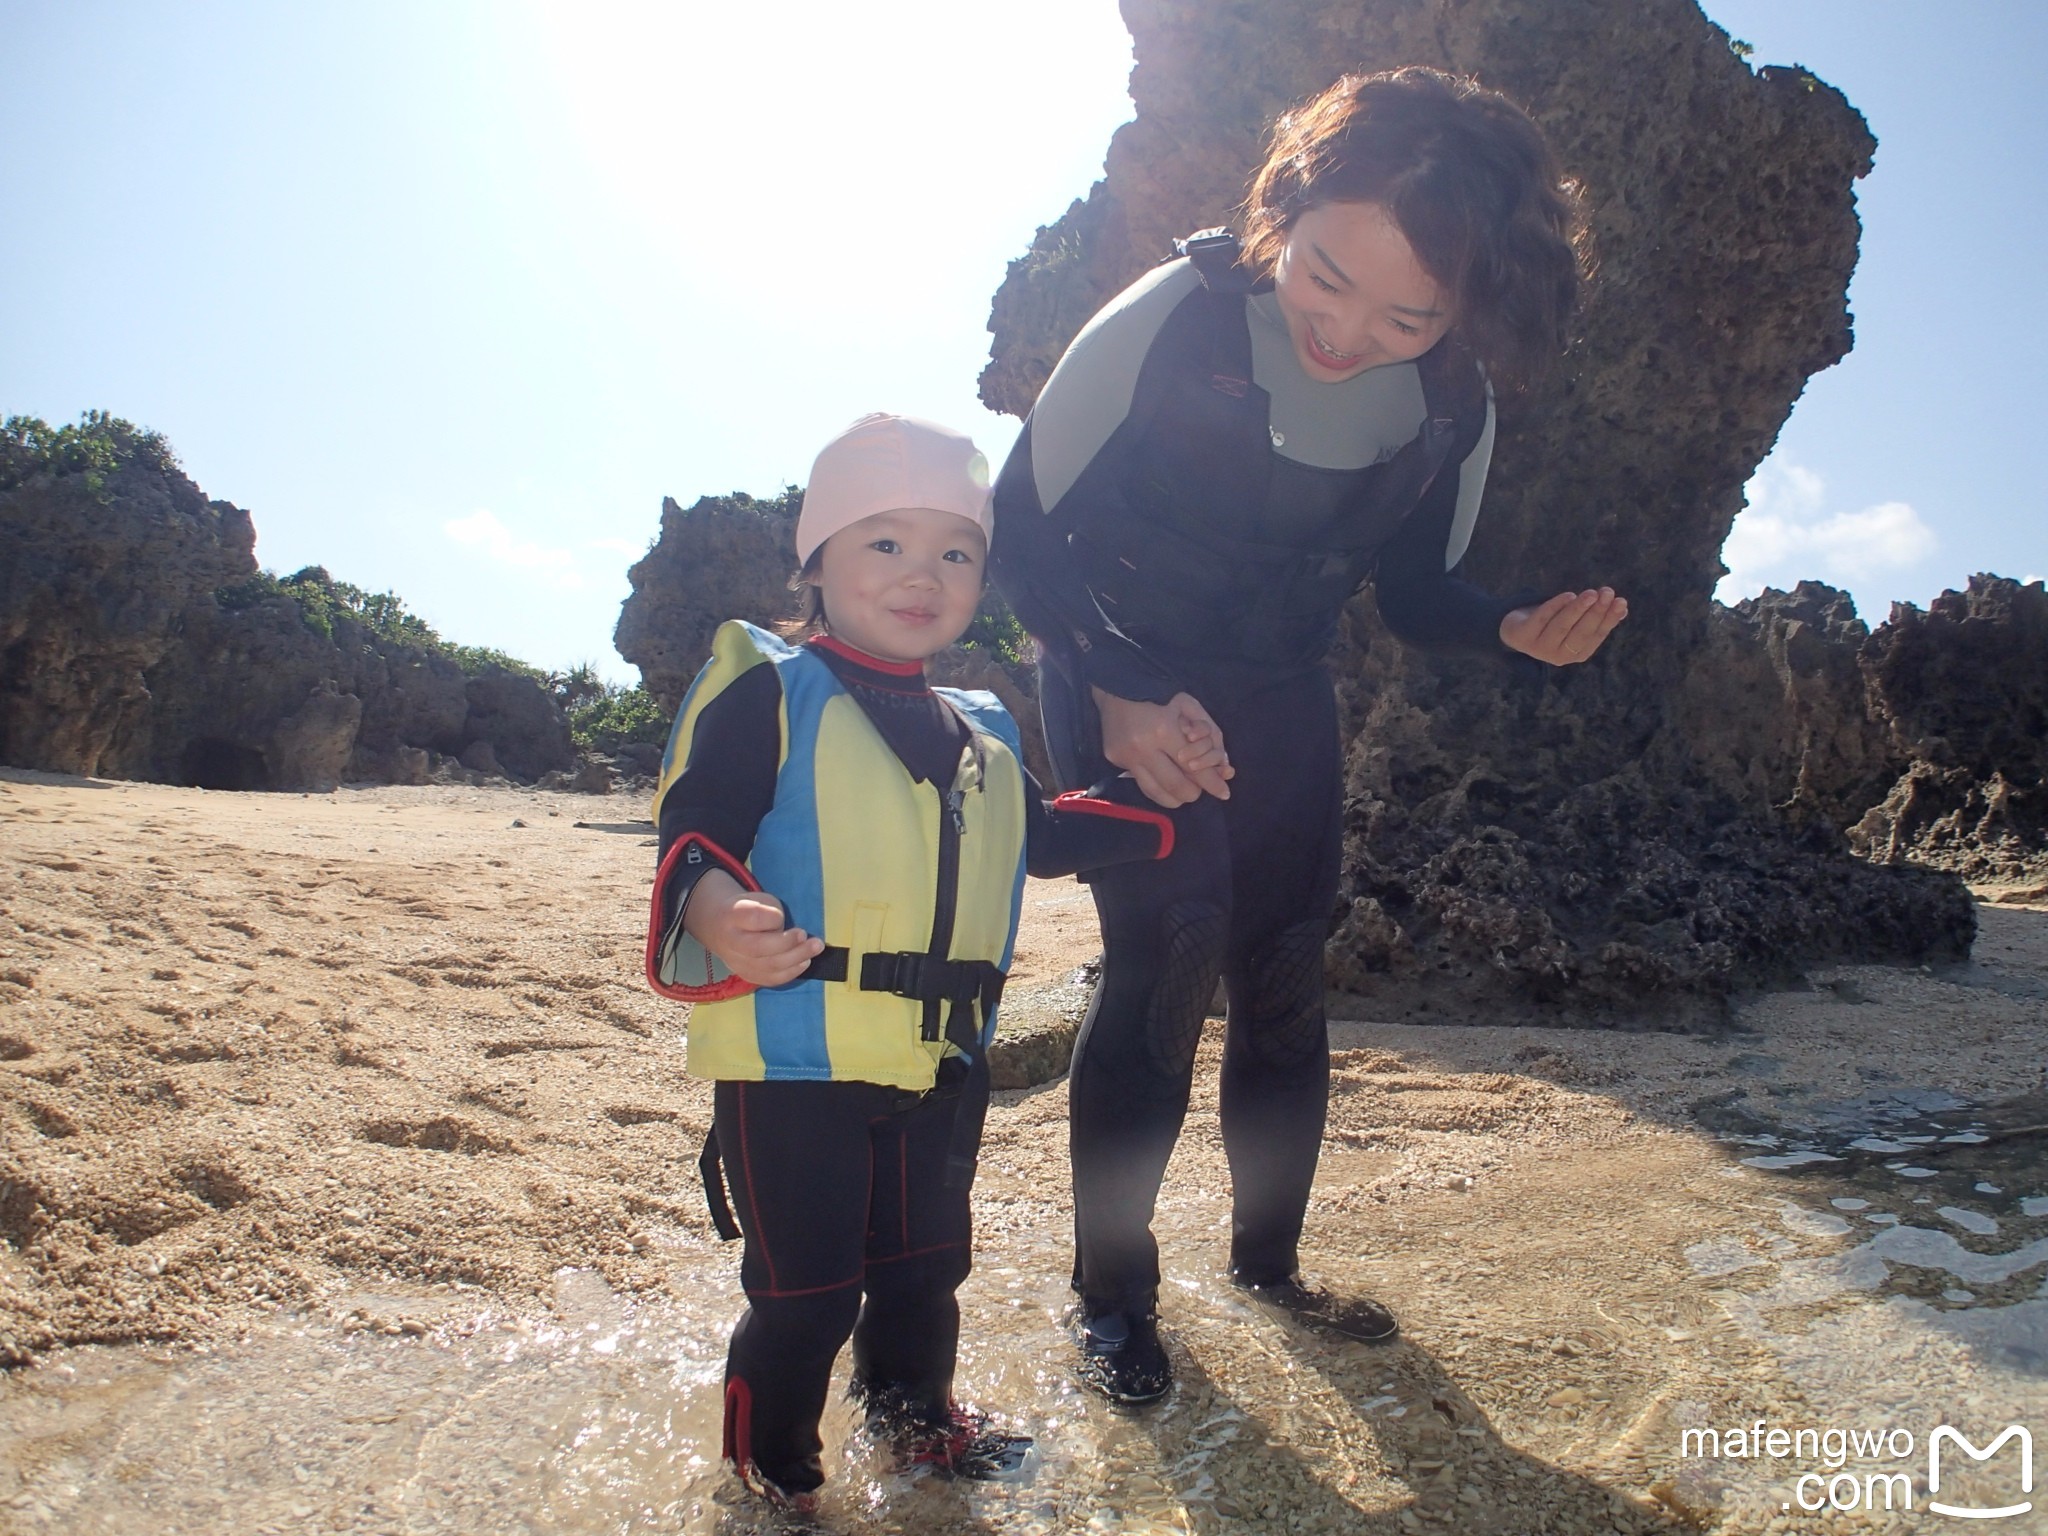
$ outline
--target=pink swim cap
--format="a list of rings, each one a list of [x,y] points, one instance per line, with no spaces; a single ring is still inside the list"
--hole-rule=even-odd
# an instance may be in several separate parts
[[[829,536],[875,513],[923,507],[957,515],[977,525],[986,537],[993,537],[989,462],[966,435],[925,420],[884,413],[864,415],[826,445],[817,456],[805,493],[796,535],[796,551],[801,566]]]

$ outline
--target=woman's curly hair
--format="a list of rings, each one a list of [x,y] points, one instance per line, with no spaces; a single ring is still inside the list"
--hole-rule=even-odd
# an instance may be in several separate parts
[[[1270,275],[1294,220],[1313,207],[1334,202],[1376,203],[1388,210],[1426,269],[1452,297],[1455,335],[1483,362],[1497,391],[1519,394],[1544,374],[1564,348],[1581,284],[1592,266],[1578,183],[1565,176],[1542,133],[1520,107],[1471,78],[1413,65],[1385,73],[1345,75],[1316,97],[1284,113],[1274,124],[1266,160],[1252,180],[1242,211],[1246,260],[1256,270]]]

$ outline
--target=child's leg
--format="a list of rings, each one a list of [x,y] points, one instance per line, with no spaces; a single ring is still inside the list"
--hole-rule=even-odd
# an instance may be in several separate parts
[[[872,1125],[873,1190],[866,1236],[866,1296],[853,1337],[855,1389],[871,1406],[938,1423],[947,1421],[960,1320],[954,1292],[971,1269],[971,1231],[968,1189],[946,1187],[946,1169],[959,1095],[927,1096],[909,1109]]]
[[[715,1124],[725,1175],[746,1241],[740,1274],[749,1305],[733,1332],[727,1363],[724,1454],[744,1472],[750,1467],[786,1492],[808,1492],[823,1482],[819,1428],[834,1358],[852,1330],[859,1307],[870,1185],[869,1123],[887,1104],[887,1091],[863,1083],[719,1082],[715,1086]]]

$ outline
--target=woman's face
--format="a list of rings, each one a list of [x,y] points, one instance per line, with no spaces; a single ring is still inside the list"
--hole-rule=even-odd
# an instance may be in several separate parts
[[[1311,379],[1335,384],[1371,368],[1411,360],[1429,350],[1452,324],[1449,296],[1423,267],[1399,226],[1380,204],[1336,201],[1303,212],[1288,230],[1274,270],[1275,294],[1301,366]]]

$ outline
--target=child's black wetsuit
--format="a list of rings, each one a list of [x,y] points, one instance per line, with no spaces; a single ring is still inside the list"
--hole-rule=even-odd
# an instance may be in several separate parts
[[[1496,631],[1510,604],[1450,576],[1475,518],[1492,443],[1492,415],[1475,368],[1444,343],[1433,356],[1329,385],[1304,378],[1270,293],[1207,286],[1184,260],[1141,279],[1090,322],[1048,382],[998,481],[993,576],[1046,653],[1041,673],[1053,759],[1071,784],[1115,772],[1100,759],[1088,689],[1158,704],[1187,691],[1215,716],[1235,771],[1228,801],[1206,796],[1176,811],[1173,856],[1090,876],[1105,935],[1104,970],[1076,1048],[1069,1090],[1076,1221],[1075,1283],[1088,1316],[1150,1313],[1157,1302],[1158,1251],[1149,1228],[1159,1185],[1188,1106],[1196,1046],[1219,973],[1229,996],[1220,1114],[1233,1185],[1232,1270],[1259,1285],[1293,1275],[1329,1092],[1322,960],[1340,875],[1342,775],[1332,684],[1322,664],[1345,600],[1371,571],[1384,618],[1403,639],[1505,652]]]
[[[749,1306],[733,1333],[727,1364],[725,1454],[791,1493],[821,1484],[819,1424],[837,1351],[852,1337],[855,1387],[872,1404],[941,1424],[949,1411],[959,1319],[954,1293],[971,1268],[969,1190],[947,1175],[962,1087],[954,1055],[925,1093],[864,1081],[717,1081],[714,1091],[714,1129],[734,1212],[746,1239],[740,1275]],[[782,689],[773,666],[748,670],[704,707],[687,765],[662,796],[657,816],[662,854],[688,833],[708,839],[737,860],[746,860],[776,795]],[[970,731],[961,717],[928,686],[920,669],[888,666],[829,640],[811,645],[915,780],[950,785]],[[1042,877],[1121,860],[1154,859],[1162,846],[1163,818],[1120,818],[1047,809],[1027,777],[1025,813],[1029,869]],[[685,876],[658,894],[661,914],[673,914],[694,882]]]

